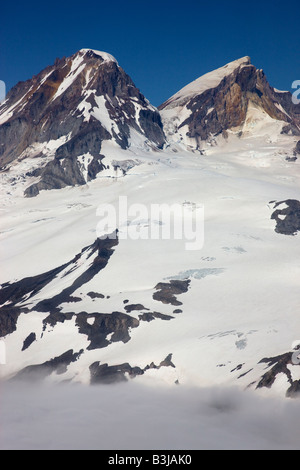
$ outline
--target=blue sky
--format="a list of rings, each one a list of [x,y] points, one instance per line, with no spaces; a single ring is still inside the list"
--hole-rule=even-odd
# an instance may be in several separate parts
[[[300,6],[298,1],[261,0],[248,2],[238,1],[153,0],[149,1],[138,0],[90,1],[44,2],[40,1],[10,2],[1,5],[0,56],[0,79],[5,81],[8,89],[19,81],[28,79],[48,65],[53,64],[56,58],[71,55],[81,48],[92,48],[112,53],[141,91],[156,107],[181,88],[201,75],[238,58],[249,55],[255,67],[263,68],[271,85],[279,89],[290,90],[292,82],[300,79],[300,29],[299,24]]]

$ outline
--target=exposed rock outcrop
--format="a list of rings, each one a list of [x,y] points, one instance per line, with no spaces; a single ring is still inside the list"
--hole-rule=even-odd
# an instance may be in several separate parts
[[[102,364],[98,361],[91,364],[90,368],[91,384],[109,384],[119,382],[126,382],[129,378],[133,378],[139,375],[143,375],[145,373],[150,369],[159,369],[162,367],[171,367],[176,368],[172,361],[172,354],[169,354],[158,366],[153,363],[142,368],[138,366],[133,367],[128,363],[119,364],[110,366],[106,363]]]
[[[283,201],[277,202],[274,206],[275,210],[270,217],[276,221],[276,225],[275,232],[286,235],[295,235],[300,229],[300,201],[290,199]],[[279,207],[283,205],[286,207]]]
[[[176,306],[182,305],[182,302],[177,300],[176,296],[188,291],[189,285],[191,281],[189,280],[171,280],[167,283],[159,282],[155,287],[156,291],[153,295],[153,299],[161,302],[164,304],[170,304]]]
[[[294,155],[300,155],[300,140],[299,140],[296,145],[294,149]]]
[[[282,375],[286,376],[287,381],[289,386],[286,392],[286,397],[292,397],[299,396],[300,392],[300,381],[294,379],[291,367],[299,368],[299,365],[294,365],[292,360],[293,352],[289,352],[275,357],[261,359],[260,363],[266,363],[268,368],[267,372],[262,376],[258,383],[256,388],[264,388],[262,387],[270,388],[273,386],[277,378]]]

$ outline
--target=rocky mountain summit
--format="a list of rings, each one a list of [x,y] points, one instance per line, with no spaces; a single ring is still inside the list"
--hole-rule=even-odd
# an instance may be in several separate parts
[[[28,81],[19,83],[9,91],[6,101],[0,106],[0,163],[2,171],[8,170],[10,165],[28,158],[34,159],[33,167],[27,176],[39,177],[39,181],[27,187],[25,196],[34,196],[44,189],[57,189],[70,185],[81,185],[94,178],[106,166],[103,162],[104,156],[101,152],[103,141],[113,141],[123,149],[129,148],[136,136],[150,146],[161,148],[165,140],[159,113],[146,99],[135,86],[131,79],[119,65],[114,57],[109,54],[89,49],[83,49],[68,58],[57,59],[53,65],[48,67]]]
[[[182,141],[192,149],[201,149],[206,142],[215,138],[219,135],[228,136],[227,131],[235,131],[241,134],[246,131],[256,121],[270,118],[284,123],[281,132],[300,136],[300,105],[293,105],[291,93],[278,91],[270,86],[263,71],[252,65],[249,57],[245,57],[228,64],[199,78],[179,91],[159,107],[167,134],[170,139],[177,142]]]

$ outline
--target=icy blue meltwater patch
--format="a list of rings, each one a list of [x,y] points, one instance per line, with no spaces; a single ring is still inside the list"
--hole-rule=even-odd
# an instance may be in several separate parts
[[[246,253],[246,250],[243,248],[239,246],[235,246],[237,247],[222,247],[223,250],[228,252],[239,253]]]
[[[0,104],[5,100],[6,94],[6,86],[4,81],[0,80]]]
[[[210,275],[218,275],[224,272],[226,270],[223,268],[203,268],[201,269],[192,269],[180,272],[179,274],[165,279],[168,279],[181,280],[189,278],[202,279]]]

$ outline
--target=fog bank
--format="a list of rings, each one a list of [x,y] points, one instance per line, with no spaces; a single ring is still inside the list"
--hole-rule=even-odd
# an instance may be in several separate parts
[[[300,411],[299,400],[268,398],[262,397],[256,393],[229,388],[216,388],[202,389],[180,386],[158,388],[142,386],[134,383],[90,387],[77,384],[49,385],[40,385],[24,383],[1,383],[0,402],[0,449],[104,449],[108,450],[143,449],[187,450],[198,449],[300,449]]]

